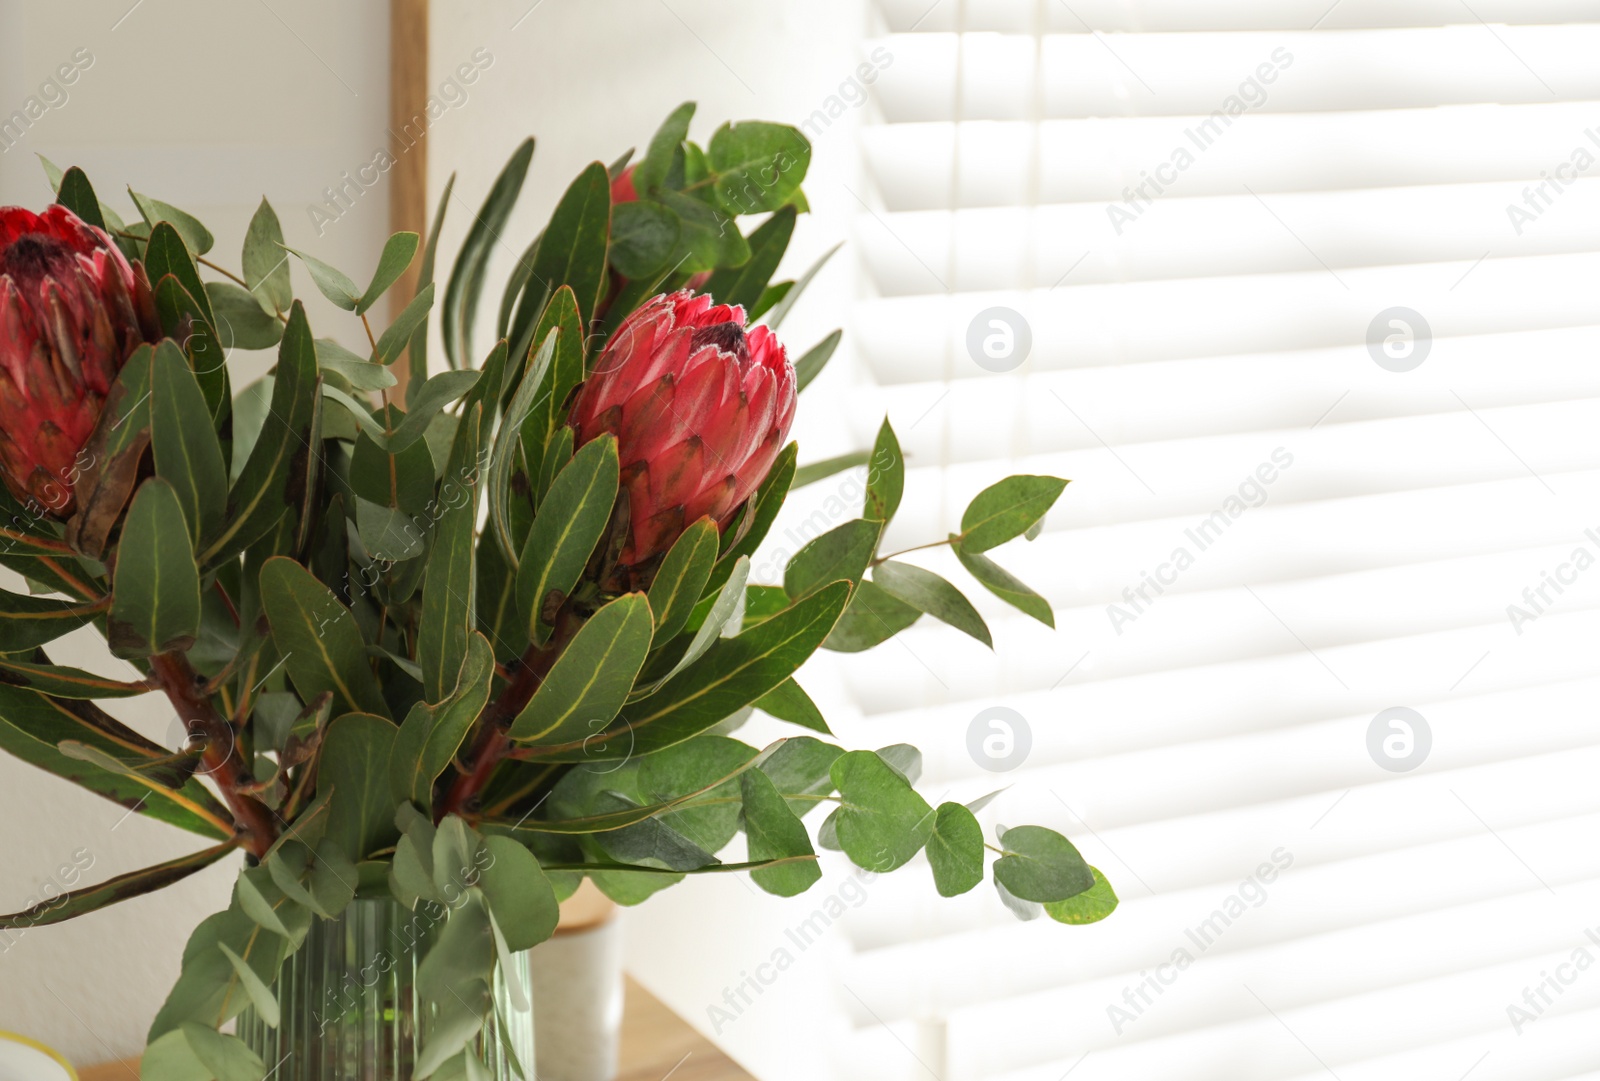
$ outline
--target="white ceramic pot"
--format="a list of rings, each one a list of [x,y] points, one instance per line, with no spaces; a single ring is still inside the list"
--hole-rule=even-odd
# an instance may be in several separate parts
[[[64,1057],[44,1045],[23,1036],[7,1032],[0,1032],[0,1081],[78,1081],[76,1073]]]
[[[618,909],[587,880],[562,907],[562,919],[554,936],[530,952],[537,1070],[540,1081],[611,1081],[616,1077],[624,992],[622,960],[622,920]]]

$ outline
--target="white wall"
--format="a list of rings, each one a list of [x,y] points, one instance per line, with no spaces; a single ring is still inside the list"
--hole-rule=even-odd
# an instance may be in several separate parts
[[[308,210],[343,171],[353,171],[386,142],[387,4],[333,5],[307,0],[213,3],[196,0],[97,0],[68,4],[0,1],[0,117],[25,107],[30,94],[55,102],[0,159],[0,204],[41,208],[52,199],[35,153],[85,168],[102,199],[131,216],[125,185],[192,211],[216,234],[215,259],[236,269],[245,225],[264,193],[278,209],[289,245],[311,250],[360,278],[373,267],[387,227],[387,197],[381,185],[367,192],[319,238]],[[57,1047],[79,1064],[134,1054],[176,974],[183,944],[196,921],[224,905],[236,865],[230,860],[168,890],[62,925],[32,930],[0,954],[0,1029],[23,1032]],[[111,877],[202,847],[204,840],[133,814],[8,757],[0,755],[0,911],[20,910],[75,859],[90,865],[78,884]],[[171,713],[160,698],[111,703],[112,711],[155,739],[168,739]],[[74,636],[52,648],[56,659],[112,672],[118,662],[92,649],[92,635]],[[94,59],[63,95],[39,87],[80,48]],[[334,320],[335,310],[320,299],[309,305],[315,332],[344,338],[351,329]],[[263,352],[234,358],[236,387],[271,363]],[[313,296],[308,280],[297,274],[296,284]]]

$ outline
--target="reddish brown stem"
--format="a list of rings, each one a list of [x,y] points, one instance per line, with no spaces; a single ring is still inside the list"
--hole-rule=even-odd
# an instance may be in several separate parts
[[[263,803],[240,790],[254,781],[236,741],[234,730],[218,713],[203,693],[204,681],[181,653],[172,652],[152,657],[152,675],[187,726],[195,725],[206,742],[202,758],[206,771],[215,780],[241,831],[246,847],[258,858],[263,857],[277,836],[277,828],[271,812]]]
[[[568,607],[563,607],[557,615],[556,626],[550,641],[544,647],[530,646],[514,667],[509,684],[497,699],[486,708],[473,746],[466,759],[469,768],[457,778],[437,807],[437,817],[441,819],[447,814],[458,813],[482,792],[497,766],[506,759],[510,744],[509,729],[512,722],[527,704],[581,623]]]

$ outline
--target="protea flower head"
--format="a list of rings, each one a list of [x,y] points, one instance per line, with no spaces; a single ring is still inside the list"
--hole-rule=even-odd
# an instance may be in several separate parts
[[[745,310],[687,291],[654,297],[626,318],[612,336],[575,401],[569,418],[579,446],[607,431],[617,436],[622,482],[628,495],[630,532],[619,559],[621,566],[640,567],[667,550],[687,526],[707,515],[724,531],[767,473],[786,440],[796,408],[795,372],[776,336],[765,325],[745,329]]]
[[[19,501],[37,503],[60,518],[70,517],[75,505],[73,486],[83,466],[76,462],[96,423],[114,378],[137,345],[159,338],[159,327],[144,268],[131,265],[102,230],[88,225],[63,206],[53,205],[40,215],[19,207],[0,208],[0,478]]]

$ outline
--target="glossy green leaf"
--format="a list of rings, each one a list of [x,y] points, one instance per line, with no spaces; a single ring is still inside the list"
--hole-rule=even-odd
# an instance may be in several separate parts
[[[659,272],[666,266],[678,244],[680,227],[677,215],[656,202],[641,200],[618,204],[612,208],[609,257],[612,265],[620,275],[632,279],[640,279]]]
[[[398,729],[385,718],[358,712],[336,718],[328,727],[323,743],[316,783],[318,795],[328,794],[330,799],[325,838],[334,842],[351,861],[357,861],[392,840],[395,802],[390,783],[391,755]]]
[[[837,746],[809,737],[803,736],[786,740],[763,761],[760,767],[789,802],[790,810],[802,818],[822,802],[820,798],[832,792],[834,787],[831,772],[832,763],[844,752]]]
[[[390,365],[400,356],[427,318],[432,307],[436,288],[435,283],[429,282],[419,288],[418,292],[395,319],[378,338],[372,360],[377,364]]]
[[[750,258],[749,246],[733,218],[720,209],[692,196],[673,191],[663,191],[660,197],[663,204],[676,215],[679,221],[679,243],[672,265],[681,273],[694,273],[741,265]]]
[[[1082,894],[1095,884],[1093,873],[1071,842],[1055,831],[1041,826],[1014,826],[999,837],[1004,853],[994,864],[994,876],[1012,895],[1023,900],[1039,903],[1062,901]]]
[[[593,316],[605,278],[611,207],[609,179],[604,165],[595,161],[587,166],[567,189],[547,225],[528,281],[526,297],[542,299],[551,296],[563,285],[571,286],[575,295],[582,322],[586,325]]]
[[[744,773],[740,778],[744,826],[748,841],[748,858],[753,862],[811,856],[815,854],[805,827],[767,775],[758,769]],[[801,893],[821,879],[821,872],[815,861],[803,859],[752,870],[751,877],[763,890],[786,898]]]
[[[636,192],[642,196],[656,189],[666,180],[675,156],[688,134],[688,129],[696,108],[695,103],[691,101],[680,104],[666,119],[653,136],[645,154],[634,170],[633,181]]]
[[[762,294],[786,251],[795,226],[796,214],[794,207],[784,207],[773,214],[746,238],[752,255],[742,266],[721,269],[712,274],[702,291],[711,294],[720,304],[739,305],[749,311],[760,301]]]
[[[266,311],[287,312],[292,305],[293,297],[288,254],[283,246],[284,238],[277,215],[264,197],[248,225],[242,252],[242,270],[248,289]]]
[[[106,229],[107,224],[102,215],[99,202],[92,186],[83,170],[75,165],[59,176],[56,185],[57,203],[66,207],[86,223],[100,229]]]
[[[634,698],[641,698],[655,691],[668,681],[698,660],[721,637],[731,637],[742,629],[742,612],[745,586],[749,573],[749,560],[741,556],[736,562],[730,577],[709,605],[689,644],[667,672],[635,692]]]
[[[526,743],[567,743],[600,732],[620,711],[649,651],[652,637],[651,608],[643,594],[635,593],[620,597],[600,609],[581,627],[510,728],[511,739]]]
[[[1048,626],[1054,628],[1053,612],[1048,602],[1014,576],[984,555],[964,550],[960,545],[954,545],[953,549],[962,566],[991,593]]]
[[[91,700],[124,698],[149,693],[152,687],[142,682],[123,682],[75,668],[45,663],[22,661],[10,656],[0,655],[0,682],[59,698]]]
[[[67,634],[93,619],[104,610],[103,606],[83,602],[61,601],[0,591],[0,652],[10,653],[28,650]]]
[[[415,257],[420,241],[419,235],[412,232],[398,232],[389,237],[381,253],[378,265],[371,281],[359,298],[355,308],[358,315],[363,314],[399,279]]]
[[[200,575],[189,545],[173,541],[188,536],[184,512],[178,495],[170,484],[157,477],[143,483],[132,501],[118,547],[112,604],[105,633],[112,652],[119,657],[141,657],[190,647],[199,635],[201,615]]]
[[[447,285],[441,312],[441,330],[447,362],[452,367],[464,367],[472,355],[472,327],[481,295],[486,267],[497,238],[504,232],[507,221],[520,193],[534,150],[534,140],[530,138],[520,144],[500,173],[468,230]]]
[[[519,448],[524,422],[535,406],[542,383],[553,361],[558,345],[558,335],[546,335],[528,366],[509,403],[495,439],[489,466],[487,486],[490,524],[502,549],[514,567],[520,554],[517,535],[513,525],[513,478],[519,459]]]
[[[331,302],[341,309],[355,312],[361,300],[362,292],[352,279],[341,271],[320,259],[294,248],[284,249],[299,258],[305,265],[319,291]]]
[[[825,458],[818,462],[808,462],[794,471],[794,483],[789,486],[793,491],[840,474],[847,469],[857,469],[872,460],[872,454],[863,450],[854,450],[847,454],[841,454],[832,458]]]
[[[182,1032],[197,1058],[216,1081],[264,1081],[268,1066],[239,1037],[221,1033],[213,1025],[186,1021],[181,1027]]]
[[[270,407],[260,433],[229,495],[221,529],[205,543],[201,564],[209,567],[261,538],[285,513],[300,514],[297,536],[303,537],[313,518],[307,506],[316,492],[312,478],[320,471],[317,446],[320,441],[320,375],[314,343],[302,304],[294,303],[280,348]]]
[[[882,522],[855,518],[810,541],[792,557],[785,569],[783,586],[791,597],[798,600],[835,581],[848,581],[853,586],[859,584],[872,557],[882,530]]]
[[[740,536],[731,528],[723,537],[724,549],[707,588],[719,587],[727,578],[736,559],[741,556],[752,556],[769,530],[788,494],[795,472],[797,445],[791,442],[780,453],[744,512],[750,523]]]
[[[318,363],[325,375],[331,374],[347,382],[351,389],[358,391],[380,391],[396,385],[397,379],[389,369],[344,347],[332,339],[316,339],[315,346]]]
[[[435,267],[438,243],[446,211],[453,192],[456,175],[453,171],[448,178],[440,195],[431,224],[426,236],[417,286],[420,294],[425,287],[435,284]],[[426,378],[429,370],[428,355],[431,317],[425,316],[409,340],[408,365],[411,380],[421,380]]]
[[[877,436],[868,472],[868,486],[863,514],[868,519],[887,522],[892,519],[901,502],[904,487],[905,465],[899,442],[887,418],[884,419]]]
[[[796,377],[796,392],[804,390],[820,373],[831,358],[842,338],[842,330],[835,330],[810,349],[794,362]]]
[[[860,652],[878,645],[915,623],[923,615],[918,609],[899,600],[870,580],[862,580],[852,595],[849,606],[824,644],[825,648],[841,652]]]
[[[719,639],[700,660],[674,677],[655,693],[623,708],[617,723],[599,735],[546,756],[554,760],[616,759],[658,751],[697,735],[771,691],[789,677],[814,652],[838,618],[850,593],[847,583],[833,583],[736,637]]]
[[[169,204],[135,192],[130,187],[129,194],[147,224],[154,228],[160,222],[169,223],[178,233],[195,257],[204,256],[214,245],[214,238],[204,225],[191,215]]]
[[[152,446],[157,475],[172,486],[187,521],[191,547],[218,527],[226,503],[227,473],[220,444],[212,427],[205,399],[186,358],[172,341],[163,340],[153,354],[151,381]]]
[[[811,148],[804,135],[791,126],[758,121],[725,124],[715,132],[707,148],[709,164],[716,174],[714,189],[720,202],[730,213],[747,214],[779,210],[800,186],[809,165]]]
[[[234,969],[242,987],[257,1015],[268,1027],[277,1028],[281,1018],[279,1004],[276,998],[250,965],[224,942],[219,942],[218,947],[228,959]]]
[[[1118,906],[1119,900],[1109,882],[1099,870],[1091,866],[1089,869],[1093,877],[1093,884],[1089,889],[1066,899],[1044,904],[1044,911],[1052,919],[1064,924],[1079,925],[1094,923],[1107,918]]]
[[[702,518],[686,528],[664,558],[649,589],[650,608],[655,618],[655,638],[658,644],[668,642],[684,628],[708,581],[717,558],[720,536],[715,524],[710,518]]]
[[[831,766],[831,776],[842,798],[836,820],[837,837],[845,853],[861,868],[882,873],[903,866],[926,844],[934,828],[935,812],[900,773],[872,751],[851,751],[840,756]]]
[[[390,765],[390,786],[396,801],[408,800],[424,809],[431,809],[433,784],[449,765],[489,698],[494,671],[493,653],[486,638],[475,632],[469,638],[449,696],[433,705],[418,703],[408,713],[396,739]]]
[[[507,837],[488,836],[482,840],[489,857],[483,867],[481,885],[491,910],[505,936],[508,947],[515,951],[529,950],[552,936],[560,914],[554,891],[536,859],[523,845]]]
[[[521,554],[517,575],[517,607],[530,629],[530,639],[541,644],[551,634],[553,615],[575,584],[604,532],[617,496],[619,474],[616,439],[607,433],[584,445],[556,478],[542,504]]]
[[[984,875],[984,845],[982,829],[971,810],[957,803],[945,802],[937,809],[933,831],[927,842],[927,854],[937,889],[941,896],[950,897],[967,892],[982,882]]]
[[[238,847],[233,839],[216,846],[170,860],[158,865],[119,875],[104,882],[59,894],[14,914],[0,916],[0,930],[27,929],[57,923],[107,907],[120,901],[150,893],[176,883],[222,859]]]
[[[148,279],[153,285],[169,274],[173,275],[186,292],[200,307],[200,313],[207,324],[215,327],[215,319],[189,248],[171,223],[161,222],[152,227],[145,249],[144,262]]]
[[[794,679],[788,679],[754,702],[755,707],[778,719],[829,735],[833,734],[820,710],[800,685]]]
[[[441,507],[422,587],[422,613],[417,640],[417,660],[422,669],[425,697],[437,702],[445,693],[448,681],[454,678],[466,654],[468,638],[473,629],[473,591],[475,579],[476,525],[478,509],[478,454],[483,407],[477,405],[459,424],[437,500]]]
[[[1047,476],[1013,475],[981,491],[969,504],[962,518],[959,548],[967,554],[981,553],[1022,535],[1041,520],[1058,498],[1068,481]]]
[[[275,347],[281,339],[283,325],[275,316],[264,311],[254,295],[232,282],[205,282],[206,294],[216,316],[218,336],[223,349],[261,350]]]
[[[387,709],[366,656],[362,635],[351,612],[303,566],[285,557],[274,557],[264,562],[260,575],[262,605],[271,627],[273,640],[290,678],[303,700],[310,701],[325,692],[333,694],[334,713],[359,712],[387,715]]]
[[[897,599],[960,630],[993,649],[992,637],[986,624],[972,604],[954,585],[935,573],[913,565],[890,560],[880,564],[873,570],[873,582]]]
[[[388,438],[387,445],[391,453],[399,453],[422,438],[431,422],[441,410],[470,391],[480,378],[478,370],[440,372],[429,378],[409,404],[410,408],[398,426]]]

